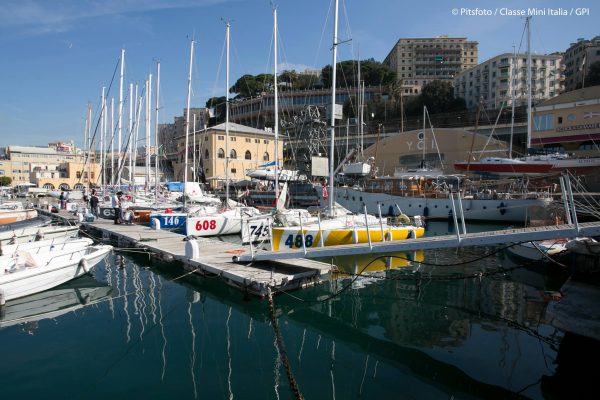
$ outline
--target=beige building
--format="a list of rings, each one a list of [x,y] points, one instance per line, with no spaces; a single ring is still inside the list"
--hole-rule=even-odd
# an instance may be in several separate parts
[[[211,188],[222,187],[226,177],[226,148],[229,152],[229,179],[233,182],[247,179],[246,170],[255,168],[268,162],[274,161],[275,153],[274,133],[270,131],[257,129],[233,123],[229,123],[229,142],[226,141],[225,123],[195,132],[195,149],[196,169],[193,165],[194,153],[194,134],[190,135],[188,139],[188,180],[193,181],[194,168],[199,175],[201,167]],[[176,137],[177,147],[177,160],[174,164],[174,175],[176,180],[184,180],[185,136]],[[283,141],[280,137],[278,145],[278,154],[281,161],[283,152]]]
[[[600,137],[600,86],[595,86],[565,93],[554,98],[538,104],[533,110],[534,118],[533,129],[531,142],[533,146],[543,147],[549,150],[563,152],[574,153],[580,156],[600,156],[600,149],[597,144]]]
[[[469,159],[474,160],[484,156],[507,155],[507,146],[505,142],[492,139],[488,141],[488,136],[475,133],[461,129],[435,129],[435,136],[431,134],[431,130],[429,128],[424,135],[422,130],[416,130],[394,134],[381,140],[364,151],[365,158],[374,157],[379,176],[392,176],[397,169],[406,170],[419,168],[423,159],[428,167],[437,168],[442,168],[445,173],[454,173],[454,163]]]
[[[33,183],[37,186],[53,189],[57,189],[61,186],[66,189],[73,189],[78,183],[81,188],[89,183],[95,183],[100,166],[94,162],[89,164],[90,179],[88,179],[88,165],[83,172],[84,155],[71,144],[66,144],[62,142],[55,142],[46,147],[24,146],[8,146],[6,150],[6,159],[0,160],[0,176],[7,176],[13,179],[12,186],[27,183]]]
[[[585,76],[589,73],[590,65],[600,60],[600,36],[597,36],[590,40],[586,40],[581,37],[576,43],[572,43],[568,49],[564,52],[565,78],[565,91],[570,91],[580,88],[585,85]]]
[[[383,62],[396,72],[398,81],[402,83],[404,95],[419,94],[424,86],[434,80],[452,80],[456,74],[469,68],[476,66],[478,62],[478,42],[470,41],[465,38],[452,38],[445,35],[433,38],[400,38]]]
[[[454,79],[455,97],[460,97],[465,99],[468,108],[476,108],[481,100],[487,109],[497,109],[503,104],[512,105],[512,93],[514,89],[515,105],[527,105],[527,54],[515,54],[505,53],[494,57],[474,67],[459,73]],[[543,100],[551,98],[563,92],[562,57],[559,53],[550,55],[532,55],[532,102],[535,104]]]

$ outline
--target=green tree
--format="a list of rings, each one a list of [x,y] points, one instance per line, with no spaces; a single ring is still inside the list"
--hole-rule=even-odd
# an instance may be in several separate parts
[[[238,94],[237,98],[248,98],[256,96],[263,92],[271,92],[273,88],[274,79],[272,74],[260,74],[255,76],[247,74],[239,78],[233,86],[229,90],[230,93],[236,93]]]
[[[365,86],[387,86],[393,83],[396,79],[396,73],[386,65],[372,59],[361,61],[361,80],[365,82]],[[358,75],[358,62],[353,60],[349,60],[338,63],[336,79],[336,87],[352,87],[357,85]],[[331,64],[322,68],[322,82],[325,87],[331,87]]]
[[[600,85],[600,61],[596,61],[590,65],[589,72],[588,72],[586,77],[585,78],[585,87]]]
[[[464,99],[454,97],[454,90],[450,81],[434,80],[422,88],[421,94],[412,99],[407,105],[405,109],[407,115],[420,115],[425,105],[429,112],[433,113],[464,110],[466,106]]]
[[[215,109],[214,110],[215,123],[220,123],[225,121],[226,105],[226,96],[219,97],[213,97],[209,99],[206,103],[206,107],[210,109],[211,108]]]
[[[2,176],[1,178],[0,176],[0,186],[9,186],[12,182],[12,178],[6,176]]]

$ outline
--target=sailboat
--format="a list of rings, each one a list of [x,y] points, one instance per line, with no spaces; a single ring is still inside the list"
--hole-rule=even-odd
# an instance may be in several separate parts
[[[283,226],[272,226],[272,247],[275,252],[282,249],[314,248],[324,246],[363,243],[374,241],[389,241],[420,237],[424,236],[424,228],[407,224],[389,225],[386,220],[365,214],[353,214],[334,202],[334,178],[335,172],[333,164],[335,149],[335,125],[337,52],[338,0],[335,4],[333,35],[332,90],[331,116],[329,201],[326,215],[322,220],[320,215],[314,216],[306,216],[306,210],[297,210],[298,218],[292,218],[293,212],[286,212]]]
[[[454,164],[454,168],[458,171],[471,172],[479,174],[486,174],[504,176],[542,176],[550,173],[553,168],[553,163],[544,159],[513,158],[511,153],[508,157],[486,157],[474,162],[470,161],[460,162]],[[531,60],[530,37],[530,25],[531,17],[526,17],[527,39],[527,86],[528,90],[527,127],[527,147],[530,148],[531,138],[532,111],[531,100],[531,91],[532,87],[531,80],[531,70],[532,64]]]

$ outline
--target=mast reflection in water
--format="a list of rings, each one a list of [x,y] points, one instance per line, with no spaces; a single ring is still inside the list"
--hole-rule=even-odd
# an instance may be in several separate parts
[[[94,278],[85,277],[93,293],[75,309],[36,320],[32,331],[24,320],[0,329],[0,353],[6,362],[0,364],[4,398],[31,397],[104,399],[108,397],[269,399],[294,398],[287,375],[293,376],[302,395],[307,399],[390,398],[504,398],[517,397],[542,398],[541,377],[553,375],[557,347],[563,335],[545,321],[545,290],[557,290],[563,275],[551,279],[535,270],[516,269],[507,274],[484,274],[513,264],[500,253],[487,258],[480,257],[495,248],[418,252],[371,263],[369,259],[335,260],[343,273],[324,285],[273,298],[289,367],[281,359],[266,300],[250,299],[216,279],[191,275],[180,278],[186,272],[175,264],[152,266],[146,256],[112,255],[94,269]],[[482,258],[475,263],[461,265],[466,260]],[[462,278],[483,271],[482,277]],[[363,268],[369,276],[355,277]],[[9,302],[3,318],[12,313]],[[45,307],[31,300],[31,307]]]

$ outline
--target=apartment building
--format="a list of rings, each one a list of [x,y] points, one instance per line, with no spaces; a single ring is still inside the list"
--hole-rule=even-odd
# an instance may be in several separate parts
[[[527,54],[516,54],[506,53],[494,57],[474,67],[459,73],[453,80],[455,93],[455,97],[460,97],[465,99],[468,108],[476,108],[481,101],[486,109],[496,109],[504,105],[512,105],[513,94],[516,106],[527,104]],[[556,96],[564,90],[563,79],[562,54],[551,54],[549,55],[532,55],[531,78],[532,82],[532,102],[535,104],[539,102]]]
[[[580,37],[575,43],[571,43],[570,47],[564,52],[565,78],[565,91],[571,91],[580,88],[585,85],[585,76],[589,73],[590,65],[600,60],[600,36],[597,36],[590,40],[586,40]]]
[[[424,86],[434,80],[451,80],[460,72],[478,65],[478,42],[470,41],[466,38],[449,37],[445,35],[433,38],[400,38],[383,62],[396,72],[397,77],[404,89],[404,94],[409,95],[419,94]]]

